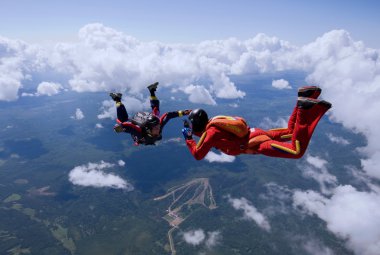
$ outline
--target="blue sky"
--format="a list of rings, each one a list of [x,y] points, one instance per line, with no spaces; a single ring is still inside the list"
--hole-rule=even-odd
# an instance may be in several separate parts
[[[75,40],[79,29],[87,24],[97,22],[116,29],[144,41],[150,41],[155,40],[167,43],[196,43],[206,40],[223,39],[234,37],[243,40],[254,37],[258,33],[264,33],[270,36],[274,36],[297,45],[308,43],[325,33],[334,29],[343,29],[348,31],[354,39],[363,41],[368,47],[379,48],[380,44],[379,28],[380,20],[378,13],[380,2],[375,0],[353,1],[334,0],[304,1],[299,0],[289,1],[270,0],[264,1],[253,1],[245,0],[227,1],[223,0],[183,1],[174,0],[152,1],[145,0],[133,1],[114,0],[110,1],[89,0],[75,1],[71,0],[63,1],[50,1],[46,0],[32,1],[13,0],[1,2],[0,15],[0,35],[14,39],[20,39],[30,42]]]

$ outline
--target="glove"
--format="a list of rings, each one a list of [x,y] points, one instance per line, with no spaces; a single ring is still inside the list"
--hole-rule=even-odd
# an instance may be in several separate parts
[[[192,129],[189,127],[184,127],[182,130],[183,135],[186,140],[191,140],[192,138]]]
[[[123,132],[126,130],[121,126],[123,125],[119,125],[117,123],[114,127],[114,131],[117,133]]]
[[[188,110],[184,110],[182,111],[183,115],[189,115],[190,114],[192,110],[186,109]]]

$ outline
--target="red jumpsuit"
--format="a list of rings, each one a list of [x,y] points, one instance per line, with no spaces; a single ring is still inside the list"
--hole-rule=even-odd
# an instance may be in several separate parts
[[[315,128],[321,118],[329,108],[321,104],[317,104],[309,109],[301,109],[296,106],[293,111],[292,115],[290,116],[287,128],[264,130],[256,128],[251,130],[247,136],[240,138],[226,131],[220,129],[214,126],[208,128],[201,134],[194,134],[201,137],[198,144],[192,139],[186,140],[187,145],[193,156],[198,160],[203,159],[211,149],[213,147],[228,155],[251,154],[262,154],[267,156],[285,158],[292,158],[296,159],[302,157],[306,150]]]

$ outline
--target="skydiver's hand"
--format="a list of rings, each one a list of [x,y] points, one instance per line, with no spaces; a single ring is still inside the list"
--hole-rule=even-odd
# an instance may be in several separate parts
[[[186,140],[191,140],[192,138],[192,129],[189,127],[184,127],[182,130],[183,135]]]
[[[184,110],[182,111],[183,115],[189,115],[190,114],[192,110],[188,109],[186,110]]]

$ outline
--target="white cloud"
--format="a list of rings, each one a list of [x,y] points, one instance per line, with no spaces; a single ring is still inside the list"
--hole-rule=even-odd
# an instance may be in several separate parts
[[[221,233],[220,231],[215,231],[207,232],[207,237],[205,231],[201,229],[196,229],[198,230],[191,230],[183,233],[183,239],[184,239],[186,243],[196,246],[201,244],[204,243],[207,248],[211,249],[217,245],[218,245],[222,238]]]
[[[221,152],[222,153],[218,154],[212,151],[209,151],[205,158],[208,162],[213,162],[226,163],[230,163],[234,161],[235,159],[235,157],[230,155],[225,154]]]
[[[328,163],[327,161],[323,159],[318,157],[314,157],[310,155],[307,155],[306,160],[308,163],[316,168],[322,169],[320,168],[325,168],[326,164]]]
[[[362,152],[365,157],[362,161],[362,165],[367,174],[373,177],[380,179],[380,145],[376,141],[380,140],[380,135],[376,128],[380,123],[380,116],[377,111],[380,106],[380,101],[376,99],[380,96],[380,65],[379,51],[371,49],[365,47],[362,42],[355,42],[346,31],[340,30],[327,33],[312,43],[303,47],[301,53],[303,60],[307,55],[309,59],[309,64],[308,68],[310,72],[308,79],[311,83],[317,84],[323,88],[323,96],[334,104],[331,113],[331,117],[334,121],[342,123],[346,127],[357,132],[363,133],[367,138],[368,144]]]
[[[206,90],[203,86],[197,85],[190,85],[184,88],[184,92],[189,95],[189,101],[193,103],[198,103],[212,105],[216,105],[216,103],[207,89]]]
[[[323,90],[322,96],[333,104],[329,116],[333,121],[341,123],[347,128],[362,133],[366,136],[368,143],[362,150],[362,166],[368,175],[380,179],[380,142],[380,133],[376,131],[380,123],[380,116],[377,111],[380,107],[380,53],[378,49],[366,48],[362,42],[353,40],[348,32],[343,30],[334,30],[322,35],[314,41],[301,47],[294,46],[288,42],[261,34],[244,41],[233,38],[216,41],[205,41],[198,44],[187,45],[179,44],[165,44],[157,42],[144,42],[101,24],[89,24],[80,29],[77,43],[61,43],[47,46],[31,45],[15,40],[0,37],[0,100],[12,101],[17,99],[20,89],[31,90],[22,82],[37,75],[41,77],[53,71],[68,78],[68,86],[75,91],[127,91],[132,95],[139,95],[152,80],[160,80],[163,87],[175,88],[189,94],[189,101],[216,105],[216,98],[241,98],[246,94],[239,90],[228,76],[250,73],[295,70],[306,72],[308,83],[320,86]]]
[[[307,154],[306,157],[306,162],[309,164],[304,165],[301,163],[298,165],[302,172],[305,177],[314,179],[320,185],[321,191],[324,194],[329,194],[333,191],[330,190],[335,187],[337,185],[337,181],[336,177],[330,174],[326,166],[328,162],[325,160],[319,157],[315,157],[310,155],[311,154]]]
[[[334,252],[329,248],[325,246],[320,243],[313,240],[309,240],[303,245],[304,249],[309,253],[307,254],[316,255],[334,255]]]
[[[347,240],[348,246],[358,254],[369,255],[377,255],[380,248],[380,194],[374,191],[368,192],[360,191],[349,185],[337,186],[333,191],[332,196],[324,196],[314,191],[296,191],[293,197],[294,201],[294,205],[300,207],[309,214],[315,214],[327,223],[327,228],[336,235]]]
[[[42,82],[38,85],[37,90],[37,92],[35,93],[22,93],[23,98],[24,97],[43,96],[43,95],[50,96],[58,94],[62,89],[63,91],[63,87],[61,84],[52,82]]]
[[[102,161],[99,163],[89,163],[85,165],[78,166],[72,169],[69,174],[69,180],[75,185],[83,186],[100,187],[108,187],[116,189],[123,189],[129,191],[133,190],[135,188],[126,181],[120,177],[112,173],[106,173],[102,170],[106,169],[111,168],[115,165],[113,164]]]
[[[265,117],[262,121],[262,122],[257,126],[263,129],[283,128],[284,128],[288,126],[288,121],[283,118],[278,118],[278,119],[274,121],[270,118],[269,117]]]
[[[85,117],[82,111],[80,110],[82,109],[77,108],[75,113],[76,114],[70,117],[76,120],[81,120]]]
[[[0,36],[0,100],[7,101],[12,101],[18,99],[18,93],[20,88],[22,88],[22,82],[26,76],[23,71],[26,60],[25,59],[26,55],[25,52],[29,46],[21,41],[15,40],[11,40]]]
[[[220,231],[212,231],[207,233],[208,237],[205,242],[206,247],[210,249],[218,245],[222,238],[221,233]]]
[[[233,207],[237,210],[243,210],[245,218],[255,221],[258,226],[263,229],[267,231],[270,231],[270,225],[266,217],[255,208],[247,199],[243,197],[239,199],[229,197],[228,200]]]
[[[125,166],[125,162],[123,160],[119,160],[118,163],[118,165],[122,167]]]
[[[39,84],[37,88],[37,95],[44,95],[51,96],[59,93],[62,89],[63,88],[61,84],[52,82],[43,82]]]
[[[186,232],[183,233],[183,237],[186,243],[190,244],[195,246],[200,244],[204,241],[206,236],[203,230],[201,229],[197,229],[199,230],[193,230]]]
[[[100,128],[104,128],[102,124],[101,123],[97,123],[95,126],[95,128],[102,129]]]
[[[139,100],[135,98],[124,95],[122,101],[128,113],[130,118],[136,113],[136,112],[145,110],[149,107],[147,102],[144,102]],[[97,116],[99,120],[100,119],[106,119],[104,118],[116,119],[116,106],[114,101],[112,100],[106,100],[102,102],[102,105],[100,109],[101,113]]]
[[[344,145],[348,145],[351,143],[346,139],[345,139],[342,137],[336,136],[330,133],[328,133],[326,134],[330,141],[338,144]]]
[[[283,79],[278,79],[280,80],[273,80],[272,83],[272,87],[279,89],[289,89],[293,88],[289,85],[289,82]]]
[[[116,106],[114,101],[110,100],[106,100],[102,102],[102,105],[100,109],[101,113],[97,116],[99,120],[100,119],[106,119],[104,118],[116,119]]]

